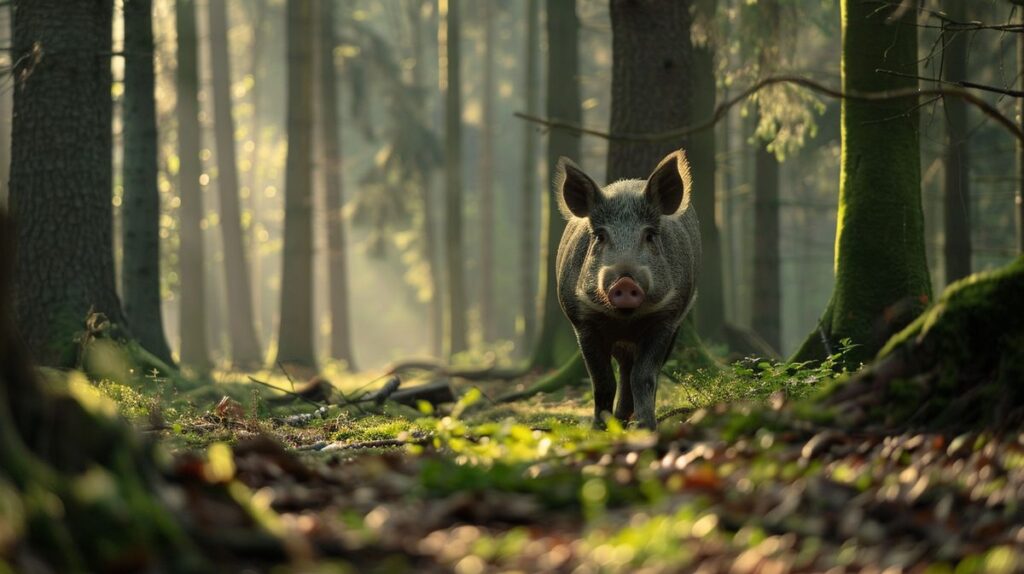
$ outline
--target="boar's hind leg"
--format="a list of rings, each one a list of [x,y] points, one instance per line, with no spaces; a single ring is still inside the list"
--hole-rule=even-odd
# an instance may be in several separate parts
[[[631,384],[631,374],[633,363],[633,358],[629,356],[617,358],[619,366],[619,374],[617,398],[614,411],[614,415],[620,422],[625,423],[632,417],[634,410],[633,394]]]
[[[594,416],[594,428],[604,428],[604,416],[611,413],[615,396],[616,384],[614,373],[612,369],[610,352],[599,342],[581,334],[579,338],[582,355],[592,382],[595,403]]]
[[[672,346],[675,338],[673,330],[659,333],[654,333],[648,338],[638,351],[636,361],[631,373],[630,380],[636,412],[636,417],[641,427],[652,429],[656,429],[655,408],[655,402],[659,375],[664,364],[669,350]]]

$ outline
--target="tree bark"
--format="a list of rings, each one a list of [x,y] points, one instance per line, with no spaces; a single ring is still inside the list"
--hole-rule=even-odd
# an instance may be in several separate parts
[[[203,201],[199,185],[200,169],[199,151],[200,145],[196,16],[194,0],[176,0],[177,56],[176,80],[177,88],[178,151],[180,162],[178,180],[180,203],[179,230],[180,325],[179,329],[181,341],[179,350],[181,363],[203,372],[210,368],[206,327],[206,296],[203,233],[200,224],[203,214]]]
[[[776,352],[781,350],[781,265],[779,248],[780,238],[779,211],[779,189],[780,167],[774,152],[768,150],[763,142],[759,142],[755,159],[754,196],[754,285],[752,301],[752,327]]]
[[[467,350],[466,302],[463,269],[464,258],[462,224],[461,81],[460,65],[461,59],[460,40],[461,36],[460,0],[440,0],[439,44],[444,47],[439,63],[445,74],[441,85],[445,95],[445,232],[445,240],[448,274],[447,306],[448,316],[448,354],[452,355]]]
[[[520,273],[521,281],[523,328],[522,337],[522,348],[531,349],[536,332],[537,310],[537,286],[536,271],[538,264],[537,228],[538,196],[543,187],[537,184],[537,128],[528,122],[523,123],[523,152],[522,165]],[[538,110],[538,83],[540,19],[539,0],[526,0],[526,30],[524,84],[524,107],[529,115],[536,115]]]
[[[577,124],[582,120],[579,78],[579,22],[577,17],[575,0],[546,0],[548,39],[546,112],[548,117]],[[541,239],[543,268],[540,275],[539,290],[542,295],[540,314],[540,330],[536,338],[532,363],[534,367],[548,369],[561,367],[578,352],[575,336],[559,305],[557,297],[555,264],[558,245],[566,224],[558,211],[555,194],[545,189],[545,222]],[[580,160],[580,137],[563,130],[551,130],[548,134],[548,168],[551,181],[558,158],[564,156],[574,160]]]
[[[287,98],[287,146],[283,264],[281,296],[281,316],[278,335],[279,350],[277,360],[282,363],[311,368],[316,368],[313,339],[312,284],[312,196],[311,171],[313,80],[312,4],[308,2],[287,2],[288,93]]]
[[[152,0],[126,0],[124,4],[124,42],[125,56],[123,116],[124,159],[123,170],[124,201],[122,207],[122,294],[125,315],[138,342],[162,361],[172,365],[171,355],[164,331],[161,307],[159,219],[160,215],[160,198],[157,184],[158,162],[154,64],[154,49],[152,19]]]
[[[944,98],[944,104],[947,120],[947,144],[945,149],[944,208],[944,246],[945,278],[947,284],[971,274],[971,259],[969,150],[966,102],[959,98]],[[945,78],[952,81],[967,81],[968,34],[947,31],[944,36],[943,60]],[[966,21],[966,3],[954,2],[948,6],[949,17],[959,21]]]
[[[0,95],[0,208],[6,208],[8,199],[11,153],[11,126],[13,115],[13,101],[12,90],[4,90]],[[0,8],[0,33],[3,37],[12,38],[11,27],[12,10],[10,5]],[[10,53],[6,59],[6,65],[11,65]]]
[[[917,101],[908,99],[879,102],[848,100],[842,102],[842,146],[835,263],[836,275],[834,293],[817,329],[811,333],[793,358],[800,360],[820,358],[836,350],[845,338],[857,345],[846,356],[851,367],[874,356],[891,334],[915,318],[932,296],[925,251],[923,216],[921,205]],[[917,80],[877,72],[880,67],[916,76],[917,69],[917,35],[905,32],[915,27],[916,5],[899,13],[855,0],[842,0],[842,86],[844,91],[871,92],[916,88]],[[893,16],[900,16],[897,22],[886,21]]]
[[[658,0],[610,0],[613,52],[610,133],[653,133],[690,125],[693,96],[693,51],[690,34],[690,1],[663,2]],[[607,181],[629,178],[646,178],[661,159],[687,142],[679,140],[640,142],[614,140],[608,143]]]
[[[1017,154],[1017,172],[1018,178],[1015,201],[1016,205],[1017,248],[1019,253],[1024,253],[1024,142],[1017,140],[1016,144]],[[1024,34],[1017,34],[1017,60],[1018,76],[1024,86]],[[1023,127],[1024,125],[1024,98],[1017,98],[1017,105],[1018,116]],[[1024,13],[1022,13],[1019,21],[1024,24]]]
[[[253,299],[249,264],[243,238],[235,141],[235,124],[232,111],[230,59],[228,41],[227,0],[208,0],[210,50],[215,122],[214,126],[218,171],[217,183],[220,203],[220,225],[222,232],[228,325],[232,362],[236,367],[258,367],[263,363],[262,349],[256,332],[253,315]]]
[[[22,0],[14,3],[14,33],[15,87],[9,203],[18,228],[15,276],[15,313],[17,324],[36,363],[63,366],[74,360],[74,336],[91,310],[105,314],[113,323],[125,324],[116,290],[112,243],[112,128],[111,73],[112,1]]]
[[[334,0],[321,0],[319,61],[320,65],[320,107],[323,117],[319,125],[325,164],[323,172],[324,176],[328,252],[329,296],[331,323],[330,357],[344,362],[350,372],[356,369],[350,326],[348,271],[346,251],[347,244],[343,210],[344,202],[342,179],[341,175],[342,155],[339,133],[340,125],[338,110],[337,80],[334,57],[335,35],[335,21]]]
[[[696,303],[696,321],[699,332],[704,337],[722,341],[725,318],[725,299],[723,275],[722,243],[716,216],[717,193],[716,160],[717,146],[715,129],[708,129],[693,135],[687,153],[690,162],[693,181],[693,202],[701,225],[702,265],[698,288],[700,294]],[[694,47],[694,79],[693,114],[698,120],[712,117],[714,112],[716,86],[714,50],[710,45]]]
[[[480,226],[480,314],[482,338],[484,342],[494,341],[497,337],[497,321],[494,304],[494,253],[495,247],[494,152],[494,76],[496,43],[494,15],[495,6],[493,2],[484,2],[482,7],[483,29],[483,101],[482,136],[480,171]]]

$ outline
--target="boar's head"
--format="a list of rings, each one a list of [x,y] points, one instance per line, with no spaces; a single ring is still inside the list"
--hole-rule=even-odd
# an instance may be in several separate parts
[[[589,234],[589,242],[576,289],[577,298],[585,307],[597,312],[619,317],[646,315],[670,306],[678,299],[677,285],[683,254],[678,252],[678,236],[682,231],[679,216],[689,207],[691,186],[689,166],[682,150],[669,154],[646,180],[636,179],[619,181],[602,188],[570,160],[562,158],[558,165],[555,187],[561,212],[570,222],[575,218],[585,220]]]

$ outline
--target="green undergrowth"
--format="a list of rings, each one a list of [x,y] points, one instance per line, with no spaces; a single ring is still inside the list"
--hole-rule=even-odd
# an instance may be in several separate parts
[[[657,434],[621,426],[611,419],[605,432],[591,428],[592,398],[587,390],[573,387],[511,403],[493,402],[508,383],[455,383],[461,399],[454,405],[407,407],[394,404],[333,405],[323,411],[303,400],[271,401],[283,393],[249,380],[250,376],[280,390],[294,389],[283,373],[215,373],[201,392],[164,390],[154,381],[93,381],[97,393],[115,402],[121,414],[141,425],[151,424],[157,408],[169,428],[155,435],[174,451],[223,455],[226,443],[244,450],[243,439],[263,434],[301,452],[299,461],[335,476],[337,493],[313,500],[333,499],[336,507],[304,506],[292,491],[303,475],[259,479],[253,453],[237,463],[248,489],[292,501],[277,511],[293,516],[282,524],[308,523],[314,516],[376,556],[401,553],[399,540],[448,571],[687,571],[716,558],[722,563],[769,564],[800,571],[821,571],[838,564],[853,572],[871,565],[927,565],[935,572],[1011,571],[1023,563],[1017,551],[966,530],[963,546],[935,546],[874,517],[894,514],[918,521],[923,500],[941,512],[946,498],[976,505],[962,519],[983,534],[987,524],[1023,524],[1015,506],[990,506],[1009,486],[1004,476],[990,474],[966,480],[951,462],[966,457],[997,461],[1004,470],[1024,467],[1019,450],[978,434],[947,441],[942,436],[850,438],[818,401],[851,376],[841,369],[850,344],[820,365],[748,359],[721,369],[674,374],[661,382],[657,413],[664,418]],[[332,378],[339,396],[352,397],[385,384],[368,374]],[[234,414],[216,411],[224,395],[239,406]],[[297,493],[328,487],[319,483],[301,486]],[[907,554],[909,547],[927,548],[927,554]],[[937,460],[951,463],[922,470]]]

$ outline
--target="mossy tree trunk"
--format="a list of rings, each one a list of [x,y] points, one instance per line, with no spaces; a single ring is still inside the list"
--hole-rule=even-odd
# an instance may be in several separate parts
[[[179,170],[178,177],[178,193],[180,201],[179,231],[180,323],[179,327],[180,341],[179,352],[181,364],[206,372],[211,366],[208,349],[206,301],[205,258],[201,225],[204,209],[199,183],[200,171],[200,138],[198,94],[198,66],[195,0],[176,0],[177,60],[176,72]]]
[[[535,343],[532,363],[535,368],[549,369],[561,367],[578,352],[571,326],[563,314],[557,298],[555,267],[557,249],[565,224],[558,210],[554,194],[548,189],[542,189],[546,207],[541,242],[544,251],[538,289],[542,295],[539,313],[540,328]],[[546,113],[548,117],[573,123],[580,123],[582,119],[579,79],[579,26],[575,0],[548,0],[546,4],[548,41]],[[575,160],[580,158],[580,141],[577,135],[558,129],[548,132],[547,163],[551,181],[558,158],[564,156]]]
[[[932,295],[925,252],[923,215],[921,205],[917,100],[909,98],[882,102],[846,100],[842,101],[842,144],[839,207],[837,218],[834,292],[820,323],[796,353],[795,360],[816,359],[836,350],[845,338],[857,345],[847,356],[852,366],[874,356],[890,336],[919,314]],[[917,64],[916,9],[882,8],[856,0],[843,0],[841,6],[842,43],[842,86],[844,91],[871,92],[916,88],[917,80],[878,72],[882,68],[916,76]]]
[[[160,199],[157,183],[158,163],[152,11],[152,0],[126,0],[124,4],[125,86],[123,105],[124,137],[122,228],[122,292],[125,316],[137,341],[146,349],[168,364],[172,363],[170,350],[165,336],[161,306],[159,221],[160,213]]]
[[[1018,257],[1016,261],[1000,269],[970,276],[949,286],[934,305],[886,343],[873,363],[834,391],[827,399],[845,425],[879,424],[889,426],[951,430],[982,427],[1019,430],[1024,420],[1024,348],[1024,257]]]
[[[312,195],[313,75],[313,53],[312,2],[288,2],[286,6],[287,16],[288,93],[287,98],[287,145],[283,263],[277,361],[282,363],[308,368],[316,368],[314,342],[312,261],[313,255]]]
[[[17,226],[17,262],[15,274],[15,315],[18,326],[35,360],[46,365],[67,365],[75,361],[74,337],[90,310],[105,314],[113,323],[125,323],[116,289],[112,242],[112,128],[111,71],[112,1],[85,0],[23,0],[14,3],[14,108],[9,206]]]
[[[262,350],[254,324],[252,287],[249,264],[243,237],[242,218],[239,195],[239,180],[236,160],[235,125],[232,108],[227,5],[227,1],[209,1],[208,6],[209,39],[214,110],[214,130],[217,160],[217,180],[223,247],[223,271],[225,279],[227,320],[232,362],[237,367],[259,367],[263,362]]]

